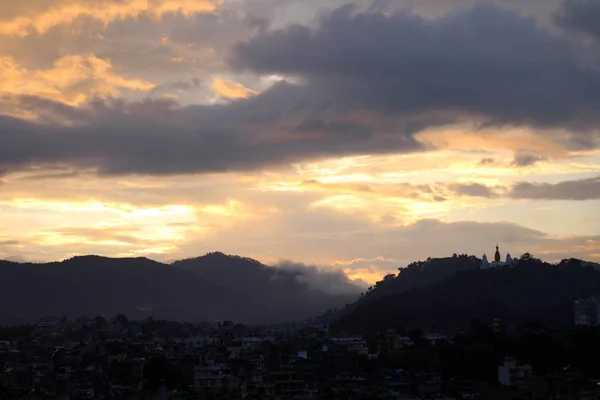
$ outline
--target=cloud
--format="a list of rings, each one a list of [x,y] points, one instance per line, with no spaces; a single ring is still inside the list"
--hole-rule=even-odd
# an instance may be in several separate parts
[[[65,118],[57,123],[37,124],[10,117],[0,117],[0,168],[10,170],[22,169],[32,166],[71,166],[95,170],[101,174],[117,174],[138,173],[150,175],[247,170],[299,161],[303,159],[340,155],[416,151],[422,146],[409,135],[375,136],[346,135],[342,132],[290,136],[290,124],[294,124],[295,108],[299,107],[296,88],[287,84],[280,84],[265,93],[243,101],[221,106],[201,106],[179,107],[172,101],[147,100],[142,102],[96,101],[86,108],[70,108],[60,104],[19,98],[12,102],[21,104],[21,109],[31,112],[38,109],[25,108],[23,104],[37,104],[44,115],[60,113]],[[64,122],[73,122],[66,116],[71,116],[77,123],[65,126]]]
[[[157,19],[168,13],[180,13],[186,15],[214,11],[221,1],[215,0],[125,0],[106,0],[102,1],[92,0],[56,0],[52,2],[33,1],[20,9],[14,10],[13,14],[0,20],[0,35],[10,35],[25,36],[32,33],[43,34],[55,26],[69,24],[81,18],[87,18],[94,21],[98,21],[105,25],[114,21],[135,18],[145,15]]]
[[[511,165],[518,167],[527,167],[533,165],[538,162],[547,160],[547,157],[534,155],[520,152],[518,152],[515,156],[513,161],[512,161]]]
[[[410,199],[407,204],[418,206],[411,221],[399,224],[394,221],[372,220],[369,215],[400,215],[398,204],[379,198],[357,212],[341,213],[330,208],[309,206],[322,198],[322,193],[312,191],[290,192],[262,191],[263,180],[255,174],[210,174],[194,180],[184,176],[166,177],[83,177],[84,181],[66,178],[42,182],[18,177],[30,176],[29,172],[9,175],[0,195],[4,207],[0,207],[4,228],[11,227],[9,240],[20,240],[24,247],[0,249],[0,255],[21,255],[29,259],[53,260],[75,254],[93,253],[114,256],[129,256],[162,252],[158,259],[181,259],[220,249],[228,253],[246,255],[274,266],[281,259],[301,260],[310,265],[329,266],[346,270],[347,275],[370,282],[385,275],[377,271],[390,272],[415,260],[458,253],[476,254],[489,253],[498,241],[503,253],[507,251],[516,256],[527,251],[549,260],[570,256],[598,259],[600,245],[594,237],[584,235],[561,237],[509,223],[445,222],[434,219],[421,220],[430,203]],[[456,219],[454,201],[460,207],[482,202],[487,208],[497,200],[455,198],[447,187],[451,211],[444,210],[439,218]],[[571,215],[557,204],[557,209],[566,220],[593,215],[593,204],[584,212]],[[165,207],[169,204],[186,206],[186,212],[172,215],[167,212],[180,209]],[[492,208],[492,218],[511,215],[507,212]],[[540,228],[534,218],[528,218],[526,224]],[[568,233],[571,228],[561,224],[559,232]],[[507,190],[489,186],[505,196]],[[118,228],[140,228],[135,233]],[[261,174],[278,181],[279,175]],[[481,219],[480,213],[467,213],[475,218]],[[246,213],[260,218],[246,218]],[[582,223],[575,220],[575,230]]]
[[[386,197],[397,199],[409,199],[415,201],[445,201],[447,196],[456,195],[470,197],[484,197],[489,198],[498,197],[498,193],[494,189],[483,184],[471,182],[469,183],[446,183],[438,182],[427,184],[414,184],[406,182],[391,184],[359,183],[325,183],[314,179],[302,182],[301,187],[308,190],[312,190],[328,192],[339,195],[359,195],[363,198],[370,196],[380,199]]]
[[[352,6],[340,7],[325,18],[317,29],[296,25],[253,38],[236,46],[231,59],[232,66],[241,70],[250,70],[258,73],[302,76],[308,80],[306,87],[317,98],[333,98],[343,106],[402,114],[425,113],[431,117],[443,115],[449,119],[484,118],[488,123],[548,127],[566,126],[582,128],[599,121],[594,110],[600,99],[600,71],[580,61],[585,50],[577,44],[536,25],[535,21],[489,3],[485,3],[429,20],[403,12],[388,14],[373,12],[356,12]]]
[[[0,246],[4,247],[5,246],[20,246],[25,244],[17,240],[0,240]]]
[[[134,234],[138,234],[141,228],[129,226],[127,227],[119,226],[121,227],[105,227],[93,228],[71,227],[66,227],[51,229],[43,232],[43,235],[50,235],[56,240],[60,240],[65,242],[72,241],[79,243],[86,243],[101,244],[107,246],[135,246],[142,245],[148,247],[157,247],[165,242],[158,240],[151,240],[134,236]]]
[[[146,92],[156,87],[153,83],[137,79],[130,79],[113,73],[111,61],[89,55],[73,55],[65,56],[55,61],[52,68],[29,70],[21,66],[9,57],[0,57],[0,90],[6,95],[30,95],[58,101],[70,105],[80,105],[88,101],[92,98],[106,98],[118,96],[122,89]]]
[[[537,183],[521,182],[514,185],[510,191],[509,196],[516,199],[549,200],[576,200],[581,201],[585,200],[600,199],[600,177],[589,178],[589,179],[565,181],[556,184],[544,183]]]
[[[406,183],[391,185],[339,184],[324,184],[320,182],[306,182],[303,187],[332,192],[336,194],[347,194],[351,193],[360,194],[364,197],[370,195],[382,200],[387,197],[398,199],[410,199],[414,201],[429,202],[435,201],[439,198],[443,201],[455,197],[454,195],[469,197],[525,199],[538,200],[573,200],[578,201],[600,199],[600,176],[586,179],[566,181],[555,183],[535,183],[523,181],[506,186],[501,185],[491,186],[476,182],[462,183],[436,183],[417,185]]]
[[[598,22],[600,18],[600,2],[597,0],[565,0],[559,10],[555,15],[555,20],[560,27],[571,30],[594,37],[600,38],[600,26]]]
[[[477,197],[486,197],[484,198],[498,197],[498,194],[489,187],[485,185],[477,183],[470,183],[466,184],[450,184],[449,186],[451,190],[458,194],[466,196]]]
[[[482,158],[477,164],[477,166],[484,166],[493,165],[497,162],[496,161],[494,158],[488,157],[486,158]]]
[[[222,97],[229,99],[237,99],[246,98],[257,94],[259,93],[251,89],[247,88],[243,85],[237,82],[233,82],[220,78],[214,78],[213,83],[210,88],[214,93]]]
[[[367,286],[365,282],[360,280],[350,280],[344,272],[291,261],[281,260],[275,267],[280,268],[297,273],[296,279],[298,282],[306,284],[313,289],[328,293],[339,295],[354,295],[358,293]]]
[[[395,227],[377,227],[363,223],[350,229],[343,225],[328,227],[329,233],[320,235],[315,230],[311,235],[301,236],[292,231],[288,232],[281,231],[277,236],[279,250],[301,255],[302,248],[311,248],[312,256],[342,254],[347,257],[366,258],[374,258],[376,254],[395,259],[394,263],[376,260],[360,266],[358,274],[368,275],[361,269],[376,266],[378,270],[396,272],[398,267],[403,267],[416,260],[423,260],[429,257],[442,257],[463,253],[479,255],[492,252],[498,243],[502,252],[509,252],[515,256],[528,252],[550,261],[566,257],[578,257],[596,261],[600,243],[600,236],[554,236],[539,230],[528,228],[518,224],[507,222],[486,223],[469,221],[445,222],[434,219],[423,219],[408,225]],[[261,247],[270,248],[268,244],[252,242],[252,251],[260,251]],[[288,217],[290,227],[294,226],[294,215]],[[311,214],[298,215],[297,222]],[[327,223],[330,219],[324,216],[321,223]],[[349,275],[354,276],[351,270],[345,272]],[[289,242],[294,243],[294,249]]]
[[[579,63],[579,47],[536,26],[533,21],[488,3],[428,20],[408,13],[356,12],[350,7],[342,7],[327,15],[317,29],[300,26],[265,32],[237,46],[231,60],[235,66],[263,74],[273,73],[294,78],[295,84],[279,83],[262,93],[227,104],[183,107],[172,101],[125,102],[112,99],[122,90],[143,92],[151,87],[151,82],[116,75],[104,59],[67,59],[58,67],[38,72],[52,84],[63,84],[68,98],[46,97],[81,105],[77,108],[11,95],[0,112],[17,117],[38,119],[36,124],[5,117],[0,118],[0,168],[16,170],[34,166],[84,168],[103,174],[174,174],[253,170],[319,158],[354,155],[404,153],[431,149],[414,136],[428,127],[442,126],[460,120],[552,126],[590,124],[595,121],[595,102],[600,99],[600,73]],[[213,89],[228,97],[245,96],[251,92],[233,82],[217,81]],[[42,87],[47,80],[31,80]],[[89,99],[93,96],[107,99],[103,102]],[[24,73],[24,77],[42,78]]]

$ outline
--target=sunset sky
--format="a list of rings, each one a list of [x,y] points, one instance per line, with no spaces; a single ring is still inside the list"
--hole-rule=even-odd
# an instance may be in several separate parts
[[[570,256],[600,262],[600,0],[403,0],[347,2],[340,0],[3,0],[0,16],[0,259],[52,262],[85,253],[121,257],[144,256],[165,262],[216,251],[247,256],[274,265],[286,260],[345,272],[349,277],[371,283],[411,261],[457,253],[492,255],[496,246],[516,257],[525,252],[551,262]]]

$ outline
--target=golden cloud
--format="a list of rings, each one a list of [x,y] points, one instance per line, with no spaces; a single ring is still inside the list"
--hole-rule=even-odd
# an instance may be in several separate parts
[[[63,57],[55,61],[53,67],[49,69],[28,70],[14,61],[11,57],[0,57],[0,92],[10,95],[31,95],[45,98],[76,106],[88,101],[91,97],[105,98],[117,96],[122,89],[146,92],[154,88],[155,84],[143,80],[126,78],[112,72],[113,67],[110,61],[90,54],[86,55],[71,55]]]
[[[82,17],[89,18],[101,22],[105,26],[114,21],[129,18],[138,18],[143,15],[156,19],[170,13],[179,13],[187,16],[214,11],[224,0],[122,0],[118,1],[110,0],[60,0],[52,7],[47,8],[39,7],[31,7],[23,10],[22,14],[0,21],[0,34],[7,35],[27,36],[31,31],[41,34],[47,33],[51,28],[61,25],[69,24]]]
[[[214,93],[222,97],[230,99],[237,99],[246,98],[258,94],[258,92],[250,89],[239,83],[235,82],[228,81],[224,79],[220,78],[214,78],[213,83],[210,88]]]

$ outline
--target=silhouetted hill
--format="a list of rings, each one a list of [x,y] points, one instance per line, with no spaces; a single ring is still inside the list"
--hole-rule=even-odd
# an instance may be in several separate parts
[[[360,305],[371,302],[386,296],[405,292],[414,289],[428,286],[441,281],[459,272],[479,269],[482,260],[474,256],[462,255],[455,255],[451,257],[439,258],[429,258],[424,261],[416,261],[403,268],[399,268],[399,274],[389,274],[383,277],[383,279],[367,289],[358,301],[348,305],[342,309],[337,313],[337,317],[350,313]]]
[[[481,264],[481,260],[474,256],[460,255],[454,255],[453,257],[439,258],[429,258],[425,261],[420,261],[414,262],[403,268],[399,268],[400,272],[396,275],[392,274],[387,275],[368,290],[362,300],[370,300],[379,298],[388,295],[402,292],[417,288],[424,287],[438,282],[459,272],[479,269]]]
[[[113,316],[119,313],[138,318],[149,316],[171,319],[202,320],[233,320],[241,322],[259,323],[298,319],[318,313],[330,307],[342,305],[345,299],[318,293],[315,298],[285,297],[291,302],[279,301],[273,305],[253,299],[275,299],[280,292],[299,290],[288,280],[274,281],[270,287],[260,286],[260,280],[252,281],[248,278],[245,290],[237,290],[236,285],[227,284],[228,279],[249,274],[244,268],[255,268],[252,264],[239,257],[201,258],[212,274],[202,274],[185,269],[187,265],[195,265],[195,261],[185,261],[169,265],[143,258],[109,258],[94,256],[82,256],[59,262],[39,264],[0,261],[0,323],[10,323],[30,321],[46,315],[77,317],[83,315],[96,315]]]
[[[358,298],[358,293],[350,295],[334,295],[314,289],[302,280],[303,272],[296,270],[289,270],[267,266],[253,259],[227,255],[217,252],[213,252],[201,257],[174,262],[172,265],[181,269],[192,272],[204,280],[244,295],[251,296],[252,300],[278,318],[285,318],[286,314],[308,316],[318,314],[326,309],[336,307],[353,302]]]
[[[118,313],[134,316],[151,315],[172,318],[215,318],[221,315],[237,314],[236,307],[241,300],[237,296],[200,279],[193,274],[144,258],[115,259],[93,256],[71,258],[65,261],[42,264],[24,264],[0,262],[0,315],[3,319],[12,318],[31,320],[44,315],[66,315],[72,317],[84,315],[114,315]],[[150,307],[151,311],[147,313],[139,310],[139,306]]]
[[[334,328],[361,331],[400,326],[414,327],[421,326],[450,329],[468,324],[474,318],[479,318],[487,322],[499,317],[509,325],[517,325],[533,321],[540,321],[552,326],[570,326],[573,322],[573,302],[576,298],[600,293],[600,273],[591,265],[585,266],[578,260],[565,260],[558,265],[552,265],[533,260],[522,261],[515,267],[503,267],[486,270],[467,268],[451,275],[436,283],[418,288],[380,296],[371,294],[372,299],[362,299],[358,302],[334,324]],[[396,278],[387,278],[402,280],[403,272]],[[393,285],[389,282],[383,285]]]

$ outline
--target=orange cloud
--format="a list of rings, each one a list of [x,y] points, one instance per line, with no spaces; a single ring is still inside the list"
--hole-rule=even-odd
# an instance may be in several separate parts
[[[119,95],[121,89],[125,89],[146,92],[154,88],[155,84],[143,80],[126,78],[112,72],[113,66],[109,60],[99,58],[92,54],[86,55],[71,55],[63,57],[55,61],[53,67],[49,69],[28,70],[14,61],[11,57],[0,57],[0,92],[11,95],[32,95],[66,103],[70,105],[80,105],[93,97],[106,98]]]
[[[258,94],[258,92],[250,89],[239,83],[235,82],[228,81],[224,79],[220,78],[214,78],[213,83],[210,88],[213,92],[222,97],[231,99],[235,99],[246,98]]]
[[[79,18],[84,17],[95,20],[107,25],[113,21],[129,18],[137,18],[144,14],[156,20],[169,13],[180,13],[187,16],[199,13],[213,12],[224,0],[123,0],[119,1],[103,0],[62,0],[52,7],[47,8],[39,7],[31,7],[19,15],[0,21],[0,34],[26,36],[32,31],[40,34],[44,34],[54,27],[71,23]]]

